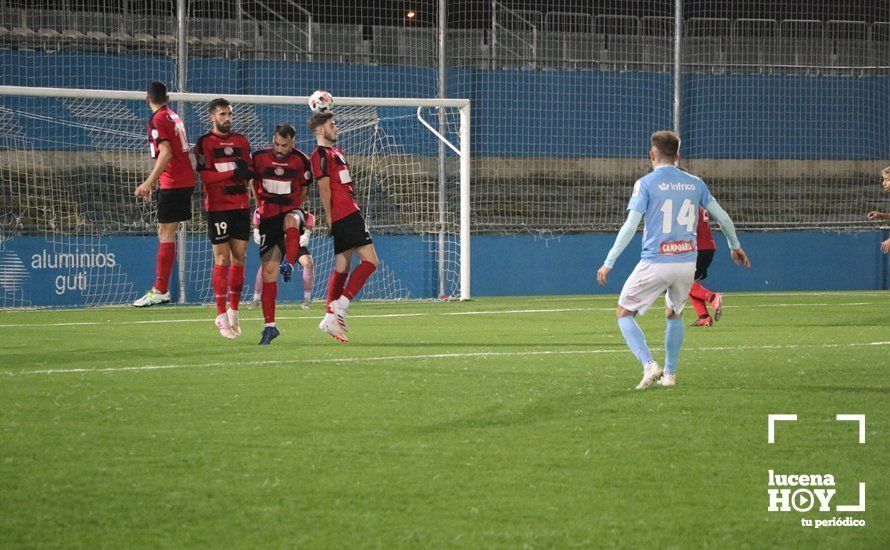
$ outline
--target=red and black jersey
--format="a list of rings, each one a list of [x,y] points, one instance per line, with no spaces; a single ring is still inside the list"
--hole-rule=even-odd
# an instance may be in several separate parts
[[[709,215],[707,210],[699,206],[699,218],[697,228],[697,250],[715,250],[716,248],[714,239],[712,235],[709,223],[710,222]]]
[[[150,149],[151,159],[157,159],[160,149],[159,144],[165,140],[170,144],[172,155],[170,162],[159,178],[160,189],[174,189],[191,187],[195,186],[195,176],[189,156],[189,145],[184,124],[178,115],[168,106],[166,104],[152,114],[146,125]]]
[[[355,212],[360,210],[355,198],[355,193],[346,157],[338,147],[327,147],[319,145],[312,154],[311,161],[313,177],[316,181],[323,177],[330,177],[331,201],[331,224]]]
[[[211,131],[200,137],[195,147],[196,167],[204,185],[205,211],[219,211],[247,209],[250,201],[247,181],[233,178],[237,158],[242,158],[251,166],[250,146],[245,135],[234,133],[220,135]]]
[[[312,176],[310,160],[303,152],[295,148],[282,158],[277,158],[272,148],[257,151],[253,154],[254,172],[260,177],[254,180],[254,187],[259,205],[259,209],[261,220],[293,210],[302,206],[304,188],[310,185],[313,180]]]

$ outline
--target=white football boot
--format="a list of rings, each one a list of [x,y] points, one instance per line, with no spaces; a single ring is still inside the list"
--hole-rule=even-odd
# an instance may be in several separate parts
[[[653,360],[645,365],[643,377],[640,382],[635,388],[637,390],[643,390],[648,388],[661,377],[663,373],[663,369]]]
[[[159,292],[154,288],[152,288],[142,297],[134,301],[133,306],[138,307],[148,307],[161,304],[169,303],[171,299],[169,292],[163,294]]]
[[[227,311],[227,315],[229,323],[230,328],[235,336],[239,336],[242,334],[240,324],[240,320],[239,311],[229,308]]]
[[[222,313],[217,316],[215,322],[216,326],[219,330],[221,335],[225,338],[230,339],[237,338],[231,327],[229,321],[227,313]]]
[[[349,329],[346,319],[348,315],[350,300],[342,296],[336,300],[332,301],[330,305],[336,321],[343,333],[347,333]]]
[[[336,317],[332,314],[326,314],[324,318],[319,325],[319,329],[326,333],[339,342],[344,343],[348,343],[349,341],[347,337],[342,332],[339,325],[336,320]]]
[[[677,384],[676,379],[676,373],[664,373],[661,377],[656,384],[663,387],[672,387]]]

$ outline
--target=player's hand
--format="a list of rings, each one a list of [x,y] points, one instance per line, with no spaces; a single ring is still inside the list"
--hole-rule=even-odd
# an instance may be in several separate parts
[[[261,242],[261,238],[260,233],[258,228],[253,228],[252,232],[253,234],[253,239],[254,241],[258,246]]]
[[[868,212],[867,217],[867,221],[872,221],[884,218],[884,215],[880,212],[876,211],[875,211]]]
[[[247,161],[242,158],[238,158],[235,160],[236,168],[234,171],[234,177],[238,179],[245,180],[250,180],[254,179],[258,177],[255,173],[250,170]]]
[[[742,265],[747,268],[750,268],[751,264],[744,250],[740,247],[731,251],[733,262],[738,265]]]
[[[890,239],[887,239],[881,243],[881,251],[885,254],[886,254],[890,253]]]
[[[608,267],[604,266],[600,267],[597,273],[597,282],[603,286],[607,284],[607,275],[612,269]]]
[[[134,196],[138,198],[142,197],[145,202],[150,202],[152,197],[153,184],[149,181],[146,181],[141,184],[137,186],[134,192]]]

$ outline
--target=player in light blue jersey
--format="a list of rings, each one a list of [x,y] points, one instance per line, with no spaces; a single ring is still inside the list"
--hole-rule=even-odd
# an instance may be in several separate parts
[[[636,182],[627,208],[628,216],[597,276],[598,284],[605,285],[609,273],[618,257],[633,237],[641,220],[645,218],[641,259],[625,283],[618,301],[617,315],[619,327],[629,347],[643,366],[643,378],[635,388],[642,391],[656,382],[663,386],[676,386],[676,373],[683,334],[682,311],[693,281],[697,257],[696,238],[698,207],[702,206],[718,224],[726,237],[735,263],[750,267],[750,262],[740,245],[731,219],[711,195],[706,184],[701,179],[678,169],[680,139],[673,131],[659,131],[652,134],[649,155],[654,171]],[[663,369],[654,360],[635,317],[638,313],[643,315],[662,293],[666,301],[665,363]]]

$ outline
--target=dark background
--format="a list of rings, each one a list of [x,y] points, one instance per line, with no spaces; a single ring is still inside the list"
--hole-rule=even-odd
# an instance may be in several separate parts
[[[890,19],[890,0],[853,0],[848,2],[819,0],[684,0],[684,18],[703,17],[836,20],[883,21]],[[389,25],[435,26],[437,19],[437,0],[410,1],[376,0],[294,0],[293,2],[310,11],[317,22]],[[563,0],[548,2],[521,0],[505,0],[500,3],[511,9],[535,10],[541,12],[578,12],[594,15],[673,16],[672,0]],[[142,14],[175,14],[176,0],[0,0],[0,9],[40,8]],[[487,0],[448,0],[449,28],[487,28],[490,24],[491,1]],[[242,5],[245,12],[253,18],[266,19],[273,17],[268,9],[300,22],[304,19],[288,0],[243,0]],[[198,17],[234,17],[236,0],[190,0],[190,13]],[[412,21],[404,16],[408,9],[415,9],[418,15]]]

